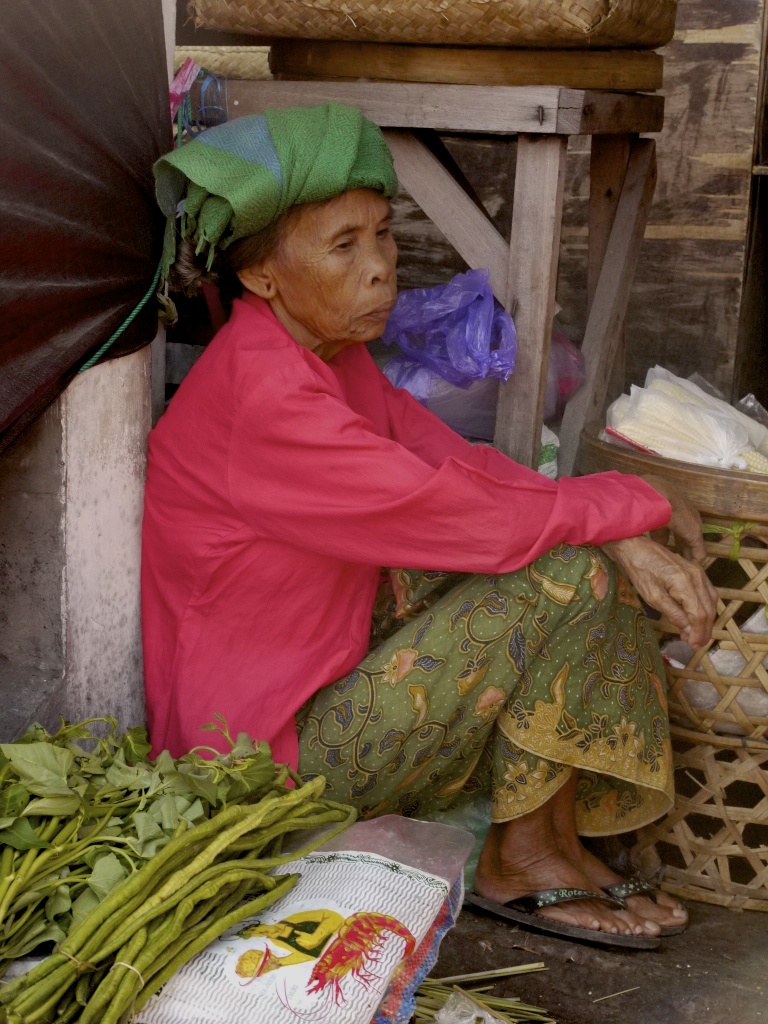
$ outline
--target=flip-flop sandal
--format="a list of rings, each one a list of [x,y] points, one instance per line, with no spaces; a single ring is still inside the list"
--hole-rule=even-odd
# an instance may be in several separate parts
[[[514,922],[524,928],[566,939],[598,945],[648,950],[655,949],[660,945],[660,939],[656,936],[615,934],[562,923],[536,914],[537,910],[567,902],[588,899],[606,902],[616,909],[623,909],[622,900],[608,894],[573,888],[544,890],[501,904],[473,893],[465,894],[465,905],[485,911],[500,919]]]
[[[632,878],[607,886],[602,887],[604,892],[615,899],[623,903],[629,898],[635,896],[646,896],[656,903],[656,888],[652,883],[640,878]],[[677,926],[661,926],[660,937],[667,937],[680,934],[688,928],[688,920],[685,923]]]

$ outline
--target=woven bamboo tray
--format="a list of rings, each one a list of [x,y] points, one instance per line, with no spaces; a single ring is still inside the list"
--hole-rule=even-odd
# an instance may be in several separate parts
[[[338,0],[268,0],[190,0],[189,9],[197,27],[275,37],[398,43],[484,45],[512,47],[577,48],[655,48],[668,42],[673,35],[677,0]]]
[[[667,667],[677,789],[675,807],[669,817],[643,831],[641,847],[656,843],[666,864],[664,888],[683,896],[733,908],[768,910],[768,672],[762,663],[768,659],[768,632],[745,632],[742,627],[747,618],[768,611],[768,477],[707,469],[629,452],[584,435],[577,463],[580,473],[612,469],[644,475],[653,474],[672,481],[697,509],[713,532],[705,538],[707,571],[718,592],[718,614],[711,643],[693,654],[683,668]],[[741,656],[742,665],[726,676],[718,669],[718,652]],[[741,704],[758,697],[761,711],[748,713]],[[664,621],[659,625],[664,637],[674,633],[674,627]]]

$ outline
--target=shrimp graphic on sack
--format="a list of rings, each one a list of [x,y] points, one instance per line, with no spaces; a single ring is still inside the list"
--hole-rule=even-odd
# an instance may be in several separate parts
[[[416,945],[414,937],[403,924],[391,916],[369,912],[357,912],[345,918],[331,910],[314,910],[295,914],[273,924],[259,924],[248,928],[241,933],[241,938],[263,938],[273,945],[288,951],[288,956],[279,956],[271,949],[248,949],[239,957],[235,970],[245,985],[273,971],[312,960],[316,961],[306,985],[306,995],[317,997],[311,1005],[298,1009],[290,1005],[285,984],[282,985],[282,994],[276,989],[280,1002],[298,1018],[307,1021],[325,1019],[331,1005],[342,1006],[346,1000],[341,985],[346,978],[353,979],[369,991],[380,979],[374,968],[380,961],[385,944],[391,936],[405,943],[399,958],[404,960],[412,953]]]

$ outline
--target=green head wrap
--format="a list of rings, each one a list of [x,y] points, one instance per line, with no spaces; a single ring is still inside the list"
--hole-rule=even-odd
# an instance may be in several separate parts
[[[223,249],[235,240],[256,233],[274,221],[291,206],[330,199],[352,188],[372,188],[392,199],[398,187],[390,152],[379,128],[354,108],[333,102],[319,106],[268,110],[263,115],[247,116],[204,131],[195,140],[159,159],[154,166],[158,204],[168,218],[163,249],[163,272],[166,277],[175,257],[176,220],[180,213],[180,234],[195,241],[197,253],[207,248],[209,269],[217,249]]]

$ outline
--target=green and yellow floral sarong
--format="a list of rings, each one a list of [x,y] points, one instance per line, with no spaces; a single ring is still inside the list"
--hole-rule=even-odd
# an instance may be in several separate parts
[[[517,572],[495,576],[460,576],[402,570],[393,574],[395,593],[374,618],[376,645],[355,671],[316,694],[299,715],[299,765],[302,775],[325,774],[334,797],[355,804],[365,818],[391,812],[426,818],[483,791],[491,796],[492,821],[505,822],[542,806],[578,770],[577,825],[582,835],[605,835],[639,827],[659,817],[672,806],[673,784],[663,665],[650,624],[628,583],[600,550],[562,545]],[[399,620],[394,624],[391,613],[396,599]]]

